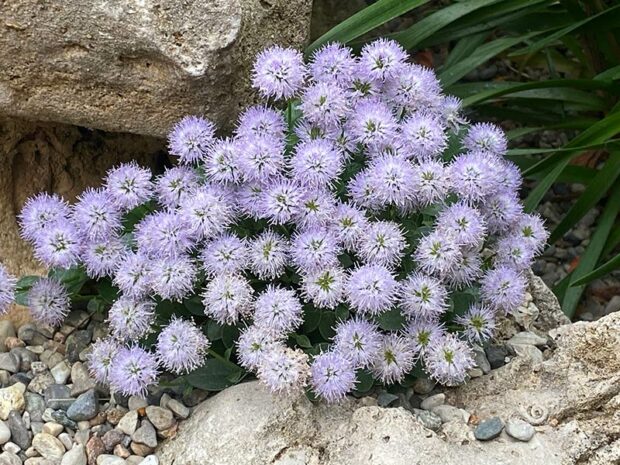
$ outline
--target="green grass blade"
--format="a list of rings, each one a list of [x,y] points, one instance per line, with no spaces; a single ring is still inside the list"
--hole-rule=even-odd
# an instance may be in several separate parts
[[[591,22],[611,13],[620,8],[620,4],[612,7],[597,14],[576,22],[539,40],[535,43],[527,47],[517,50],[510,55],[512,56],[528,54],[533,54],[551,44],[557,40],[570,33]]]
[[[604,259],[611,254],[620,243],[620,224],[616,224],[610,233],[608,240],[601,254],[601,258]]]
[[[592,271],[584,276],[571,283],[571,287],[577,286],[581,286],[586,285],[593,281],[606,275],[611,272],[620,268],[620,253],[601,266]]]
[[[481,45],[485,42],[487,35],[488,34],[482,33],[466,37],[458,41],[446,59],[441,68],[449,68],[469,56]]]
[[[524,208],[526,212],[532,212],[538,205],[544,196],[545,194],[558,178],[564,169],[570,162],[570,158],[568,158],[555,165],[551,171],[542,179],[530,193],[524,202]],[[527,177],[531,169],[524,170],[523,175]]]
[[[618,133],[620,133],[620,112],[616,112],[608,115],[608,116],[594,124],[582,132],[568,143],[564,148],[571,148],[600,143],[604,142]],[[559,152],[542,160],[528,170],[525,174],[529,174],[539,171],[543,171],[555,165],[559,165],[564,162],[567,164],[573,156],[580,152],[578,151]]]
[[[465,2],[454,3],[435,12],[418,22],[406,30],[391,36],[400,42],[406,49],[411,49],[419,45],[422,41],[441,29],[457,21],[464,16],[486,6],[498,3],[502,0],[469,0]]]
[[[496,56],[511,47],[525,40],[526,38],[531,36],[531,34],[514,38],[510,37],[497,39],[480,46],[475,53],[451,67],[443,70],[438,76],[444,86],[448,86],[454,83],[471,71],[483,63]]]
[[[581,257],[579,264],[570,276],[570,286],[565,293],[562,302],[562,308],[565,314],[571,318],[574,314],[585,287],[585,286],[576,283],[593,271],[598,261],[620,209],[620,183],[617,183],[610,194],[609,199],[601,215],[596,229],[591,239],[590,243]]]
[[[611,81],[620,79],[620,65],[608,69],[595,76],[592,80],[599,81],[604,81],[606,80]]]
[[[540,148],[528,149],[510,149],[507,151],[507,155],[512,156],[517,156],[532,155],[548,153],[562,152],[578,150],[600,149],[603,148],[610,150],[617,150],[620,143],[620,137],[615,139],[611,139],[599,144],[593,144],[571,148],[548,148],[544,149]]]
[[[594,178],[586,190],[582,193],[550,235],[549,244],[553,244],[567,232],[593,207],[602,199],[620,175],[620,153],[612,153],[610,157]]]
[[[546,11],[546,6],[552,4],[554,0],[504,0],[499,3],[490,5],[476,10],[461,18],[457,21],[443,28],[418,44],[419,47],[424,48],[456,40],[476,34],[485,32],[489,32],[496,28],[505,26],[516,20],[523,18],[532,18],[534,15],[539,16]]]
[[[620,92],[620,89],[614,89],[614,84],[609,80],[604,80],[594,81],[587,79],[556,79],[550,80],[525,83],[513,82],[485,83],[474,83],[460,84],[449,87],[446,91],[463,99],[463,107],[472,106],[491,99],[522,92],[547,89],[556,89],[568,92],[572,89],[578,89],[584,91],[596,91],[603,90],[613,92]],[[593,96],[598,99],[598,96]]]
[[[346,43],[366,33],[387,22],[429,2],[429,0],[380,0],[375,3],[365,8],[331,29],[316,40],[307,48],[306,53],[309,54],[322,46],[330,42],[337,42]]]

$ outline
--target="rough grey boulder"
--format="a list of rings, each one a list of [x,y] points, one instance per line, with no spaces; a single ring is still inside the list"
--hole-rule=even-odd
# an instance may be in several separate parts
[[[129,2],[125,0],[66,0],[59,2],[42,2],[38,0],[15,0],[3,3],[0,27],[0,113],[35,120],[53,121],[114,131],[164,136],[174,122],[186,114],[204,114],[223,125],[230,125],[240,110],[252,97],[248,82],[251,63],[256,52],[275,42],[300,48],[305,42],[309,32],[311,0],[145,0]]]
[[[337,406],[313,405],[305,397],[293,399],[272,396],[257,382],[242,384],[228,389],[205,401],[180,428],[176,438],[164,444],[158,452],[162,465],[252,465],[256,464],[301,465],[409,465],[413,463],[440,463],[444,465],[563,465],[568,464],[599,465],[620,463],[620,314],[616,313],[595,322],[561,326],[549,332],[557,346],[543,363],[535,364],[528,358],[516,357],[511,363],[463,386],[446,391],[448,403],[465,408],[472,413],[470,423],[498,415],[505,421],[515,417],[527,420],[538,432],[528,443],[511,439],[504,431],[499,438],[484,443],[474,440],[472,426],[461,422],[446,422],[437,433],[424,428],[409,412],[401,408],[384,409],[377,406],[373,399],[350,400]]]

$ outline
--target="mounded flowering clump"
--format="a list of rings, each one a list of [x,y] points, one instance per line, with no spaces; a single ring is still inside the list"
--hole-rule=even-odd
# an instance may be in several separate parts
[[[518,169],[503,156],[508,145],[503,131],[493,124],[468,124],[459,113],[459,100],[443,94],[434,72],[410,61],[407,53],[395,42],[380,40],[365,46],[358,57],[340,44],[331,44],[316,52],[307,64],[298,51],[273,46],[258,56],[251,79],[267,103],[243,111],[233,135],[219,137],[212,122],[197,116],[186,117],[171,130],[168,147],[179,163],[157,177],[134,163],[113,167],[100,188],[86,190],[72,207],[58,197],[41,194],[28,201],[20,216],[24,238],[32,242],[37,257],[52,269],[49,277],[24,283],[17,288],[38,321],[59,326],[79,294],[90,294],[89,308],[107,313],[111,336],[94,345],[88,363],[95,378],[124,394],[143,395],[164,371],[181,377],[190,384],[218,390],[252,372],[275,393],[294,393],[307,389],[328,402],[337,402],[372,378],[384,384],[409,382],[423,370],[443,385],[463,383],[474,364],[472,344],[485,344],[492,336],[500,318],[517,309],[524,299],[527,271],[548,237],[540,218],[524,213],[517,194],[521,181]],[[0,312],[14,299],[15,281],[0,268]]]

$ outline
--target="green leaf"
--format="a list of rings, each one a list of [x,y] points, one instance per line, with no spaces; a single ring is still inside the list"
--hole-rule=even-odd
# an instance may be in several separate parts
[[[377,318],[377,322],[380,328],[387,331],[394,331],[401,330],[404,326],[405,320],[399,308],[393,308],[380,314]]]
[[[571,283],[571,287],[586,285],[595,280],[602,277],[615,270],[620,269],[620,253],[606,263],[580,278]]]
[[[583,26],[592,21],[599,19],[603,16],[608,14],[619,8],[620,8],[620,4],[617,5],[592,16],[590,16],[580,21],[573,22],[568,26],[545,37],[539,40],[530,46],[517,50],[511,54],[512,56],[528,54],[533,54],[545,47],[546,47],[562,37]]]
[[[591,238],[591,241],[583,254],[580,258],[579,264],[570,276],[570,286],[564,294],[562,302],[562,308],[565,314],[570,318],[574,315],[585,286],[576,284],[580,279],[585,277],[593,270],[597,263],[617,216],[620,211],[620,183],[617,183],[611,191],[606,205],[601,215],[596,229]]]
[[[454,292],[451,297],[453,304],[452,310],[458,315],[463,315],[476,300],[475,296],[471,293],[467,292]]]
[[[186,381],[193,387],[209,391],[220,391],[237,383],[241,380],[244,375],[244,370],[235,364],[224,360],[214,358],[206,359],[205,365],[201,367],[185,376]]]
[[[620,65],[608,69],[595,76],[593,79],[595,81],[611,81],[620,79]]]
[[[613,228],[610,233],[607,241],[601,255],[602,258],[605,258],[611,254],[616,248],[620,243],[620,224],[616,223],[616,224]]]
[[[102,299],[108,304],[113,304],[117,299],[119,295],[119,289],[115,286],[112,283],[109,279],[103,279],[98,282],[97,285],[98,292]]]
[[[207,324],[207,336],[210,341],[216,341],[222,339],[223,333],[223,326],[213,320],[209,320]]]
[[[392,37],[401,43],[405,48],[410,49],[414,48],[424,40],[443,28],[457,21],[462,17],[486,6],[498,3],[501,0],[469,0],[466,2],[461,2],[450,5],[440,9],[417,22],[406,30],[393,35]]]
[[[300,334],[294,334],[291,336],[295,339],[296,344],[302,348],[307,349],[312,348],[312,345],[309,339],[306,335]]]
[[[356,375],[357,381],[355,387],[355,392],[359,394],[364,394],[371,390],[374,384],[374,379],[372,375],[369,371],[365,370],[358,370]]]
[[[336,314],[331,311],[323,311],[321,314],[321,318],[319,326],[319,331],[322,337],[327,340],[331,340],[334,336],[335,332],[334,328],[336,324]]]
[[[320,323],[321,317],[321,312],[312,306],[310,305],[304,305],[304,321],[302,325],[303,332],[307,334],[312,332],[318,328]]]
[[[441,68],[448,68],[461,61],[472,54],[479,46],[483,44],[487,37],[487,33],[481,33],[474,35],[465,37],[459,40],[449,54]]]
[[[617,180],[620,175],[620,153],[612,153],[610,157],[592,180],[590,184],[568,211],[550,235],[549,244],[553,244],[575,225],[585,214],[599,202]]]
[[[542,199],[544,195],[569,163],[573,156],[582,153],[578,150],[564,152],[559,152],[547,157],[523,172],[525,176],[552,168],[531,192],[524,202],[525,210],[529,212],[533,211]],[[592,144],[602,143],[618,133],[620,130],[620,112],[616,112],[611,114],[582,132],[568,143],[564,148],[572,148]]]
[[[463,106],[466,107],[478,104],[485,101],[512,94],[535,90],[547,89],[579,89],[585,91],[596,91],[603,90],[617,92],[611,81],[605,81],[595,82],[589,79],[549,79],[551,80],[538,81],[525,83],[504,81],[496,82],[487,82],[461,83],[450,86],[447,90],[451,93],[463,99]],[[572,98],[569,90],[563,93],[557,94],[557,90],[555,95],[549,94],[548,98],[560,95],[568,99]]]
[[[344,305],[340,305],[335,309],[335,313],[337,321],[344,321],[348,319],[350,314],[349,309]]]
[[[324,45],[331,42],[337,42],[346,43],[374,29],[379,26],[420,6],[426,4],[430,0],[380,0],[365,8],[333,28],[313,42],[307,49],[306,53],[309,54]]]
[[[494,40],[479,47],[472,55],[449,68],[444,69],[438,76],[444,86],[448,86],[454,83],[480,65],[504,51],[531,36],[534,34],[530,34],[521,37],[511,38],[506,37]]]
[[[16,290],[17,292],[21,291],[28,290],[41,278],[40,276],[30,275],[29,275],[21,277],[17,282],[16,285]]]
[[[239,330],[236,326],[228,325],[224,325],[222,331],[222,341],[226,348],[229,349],[234,347],[234,344],[237,339],[239,335]]]
[[[198,316],[205,316],[205,309],[200,296],[199,295],[195,295],[191,297],[184,300],[183,304],[188,311],[192,314]]]

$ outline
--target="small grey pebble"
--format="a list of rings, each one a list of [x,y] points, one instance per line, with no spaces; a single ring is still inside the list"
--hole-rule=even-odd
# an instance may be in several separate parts
[[[442,422],[441,418],[436,414],[430,411],[418,409],[414,409],[414,415],[420,422],[425,427],[433,431],[437,431],[441,428]]]
[[[498,417],[493,417],[483,421],[475,428],[474,433],[475,438],[481,441],[486,441],[491,440],[499,436],[504,427],[502,420]]]
[[[527,422],[523,420],[517,418],[508,420],[505,427],[506,433],[510,436],[520,441],[526,442],[532,439],[535,433],[535,430],[533,426]]]

